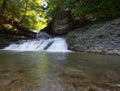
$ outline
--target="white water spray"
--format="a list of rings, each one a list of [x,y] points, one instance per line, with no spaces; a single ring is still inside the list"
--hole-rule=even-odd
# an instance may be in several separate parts
[[[69,52],[67,44],[64,38],[52,38],[50,39],[42,39],[28,40],[24,41],[21,43],[16,44],[12,44],[7,47],[4,48],[4,50],[9,50],[24,51],[42,51],[57,52]]]

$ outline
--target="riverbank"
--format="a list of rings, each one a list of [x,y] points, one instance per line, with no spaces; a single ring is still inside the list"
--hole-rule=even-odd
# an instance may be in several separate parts
[[[84,27],[76,29],[68,33],[66,37],[68,45],[70,50],[81,52],[91,52],[100,53],[115,54],[120,55],[120,18],[110,21],[108,21],[104,23],[96,24],[92,25],[88,25]]]
[[[0,41],[1,39],[0,45],[0,49],[1,49],[11,44],[12,43],[16,42],[17,40],[18,42],[18,38],[13,38],[13,35],[0,34]]]
[[[2,34],[0,32],[0,41],[1,39],[0,45],[0,49],[4,49],[2,48],[9,46],[10,44],[18,42],[20,40],[29,40],[27,39],[31,40],[29,39],[35,39],[33,38],[20,35],[19,37],[19,35],[11,34],[6,34],[8,33],[4,34],[6,33]]]

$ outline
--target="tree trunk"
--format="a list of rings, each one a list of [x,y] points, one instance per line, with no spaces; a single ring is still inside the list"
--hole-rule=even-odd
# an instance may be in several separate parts
[[[7,5],[7,0],[3,0],[2,5],[1,3],[1,8],[0,11],[1,9],[0,15],[4,15]]]

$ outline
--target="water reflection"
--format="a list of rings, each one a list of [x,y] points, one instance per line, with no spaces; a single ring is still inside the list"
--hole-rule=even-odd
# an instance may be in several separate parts
[[[120,63],[120,56],[112,56],[95,54],[77,53],[57,53],[37,52],[20,52],[4,51],[0,51],[0,91],[115,91],[120,91],[119,87],[120,81],[120,69],[119,71]]]
[[[47,76],[47,72],[48,70],[49,64],[48,60],[47,55],[46,53],[41,53],[41,54],[33,52],[31,53],[26,53],[28,52],[22,53],[23,52],[19,53],[15,52],[17,53],[12,52],[14,53],[8,52],[2,52],[4,53],[0,54],[0,84],[1,82],[0,87],[4,87],[5,85],[5,89],[7,85],[7,88],[11,88],[11,86],[22,86],[24,88],[28,87],[27,88],[41,85],[42,84],[42,80]]]

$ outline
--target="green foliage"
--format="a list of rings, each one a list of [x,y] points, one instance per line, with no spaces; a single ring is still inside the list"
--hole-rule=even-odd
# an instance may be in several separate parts
[[[97,20],[102,21],[100,20],[105,20],[118,17],[120,16],[120,10],[119,3],[120,5],[120,0],[0,0],[0,15],[2,14],[6,16],[8,16],[8,18],[15,18],[19,20],[24,25],[30,28],[31,29],[39,29],[39,30],[43,28],[47,25],[49,18],[57,14],[57,12],[68,8],[73,16],[84,16],[88,18],[89,19],[93,20]],[[47,10],[47,12],[44,6],[45,1],[46,3],[47,1],[49,9],[48,7]]]
[[[31,29],[39,29],[39,30],[44,27],[40,27],[39,26],[39,25],[42,21],[43,26],[45,26],[47,24],[46,15],[47,15],[43,6],[45,2],[44,0],[1,0],[0,3],[0,10],[4,12],[4,15],[9,17],[10,18],[16,18],[21,22],[22,22],[23,25],[29,27]],[[5,7],[3,10],[2,4],[3,6],[3,2],[7,2],[5,3]],[[37,18],[42,18],[42,20],[41,20]],[[44,24],[43,22],[44,20]]]
[[[51,4],[53,3],[55,7],[54,9],[54,10],[58,9],[56,7],[60,7],[61,9],[64,8],[68,8],[70,9],[72,14],[74,15],[72,16],[86,16],[88,18],[100,21],[103,20],[103,21],[106,20],[118,17],[120,16],[120,0],[49,0]]]

